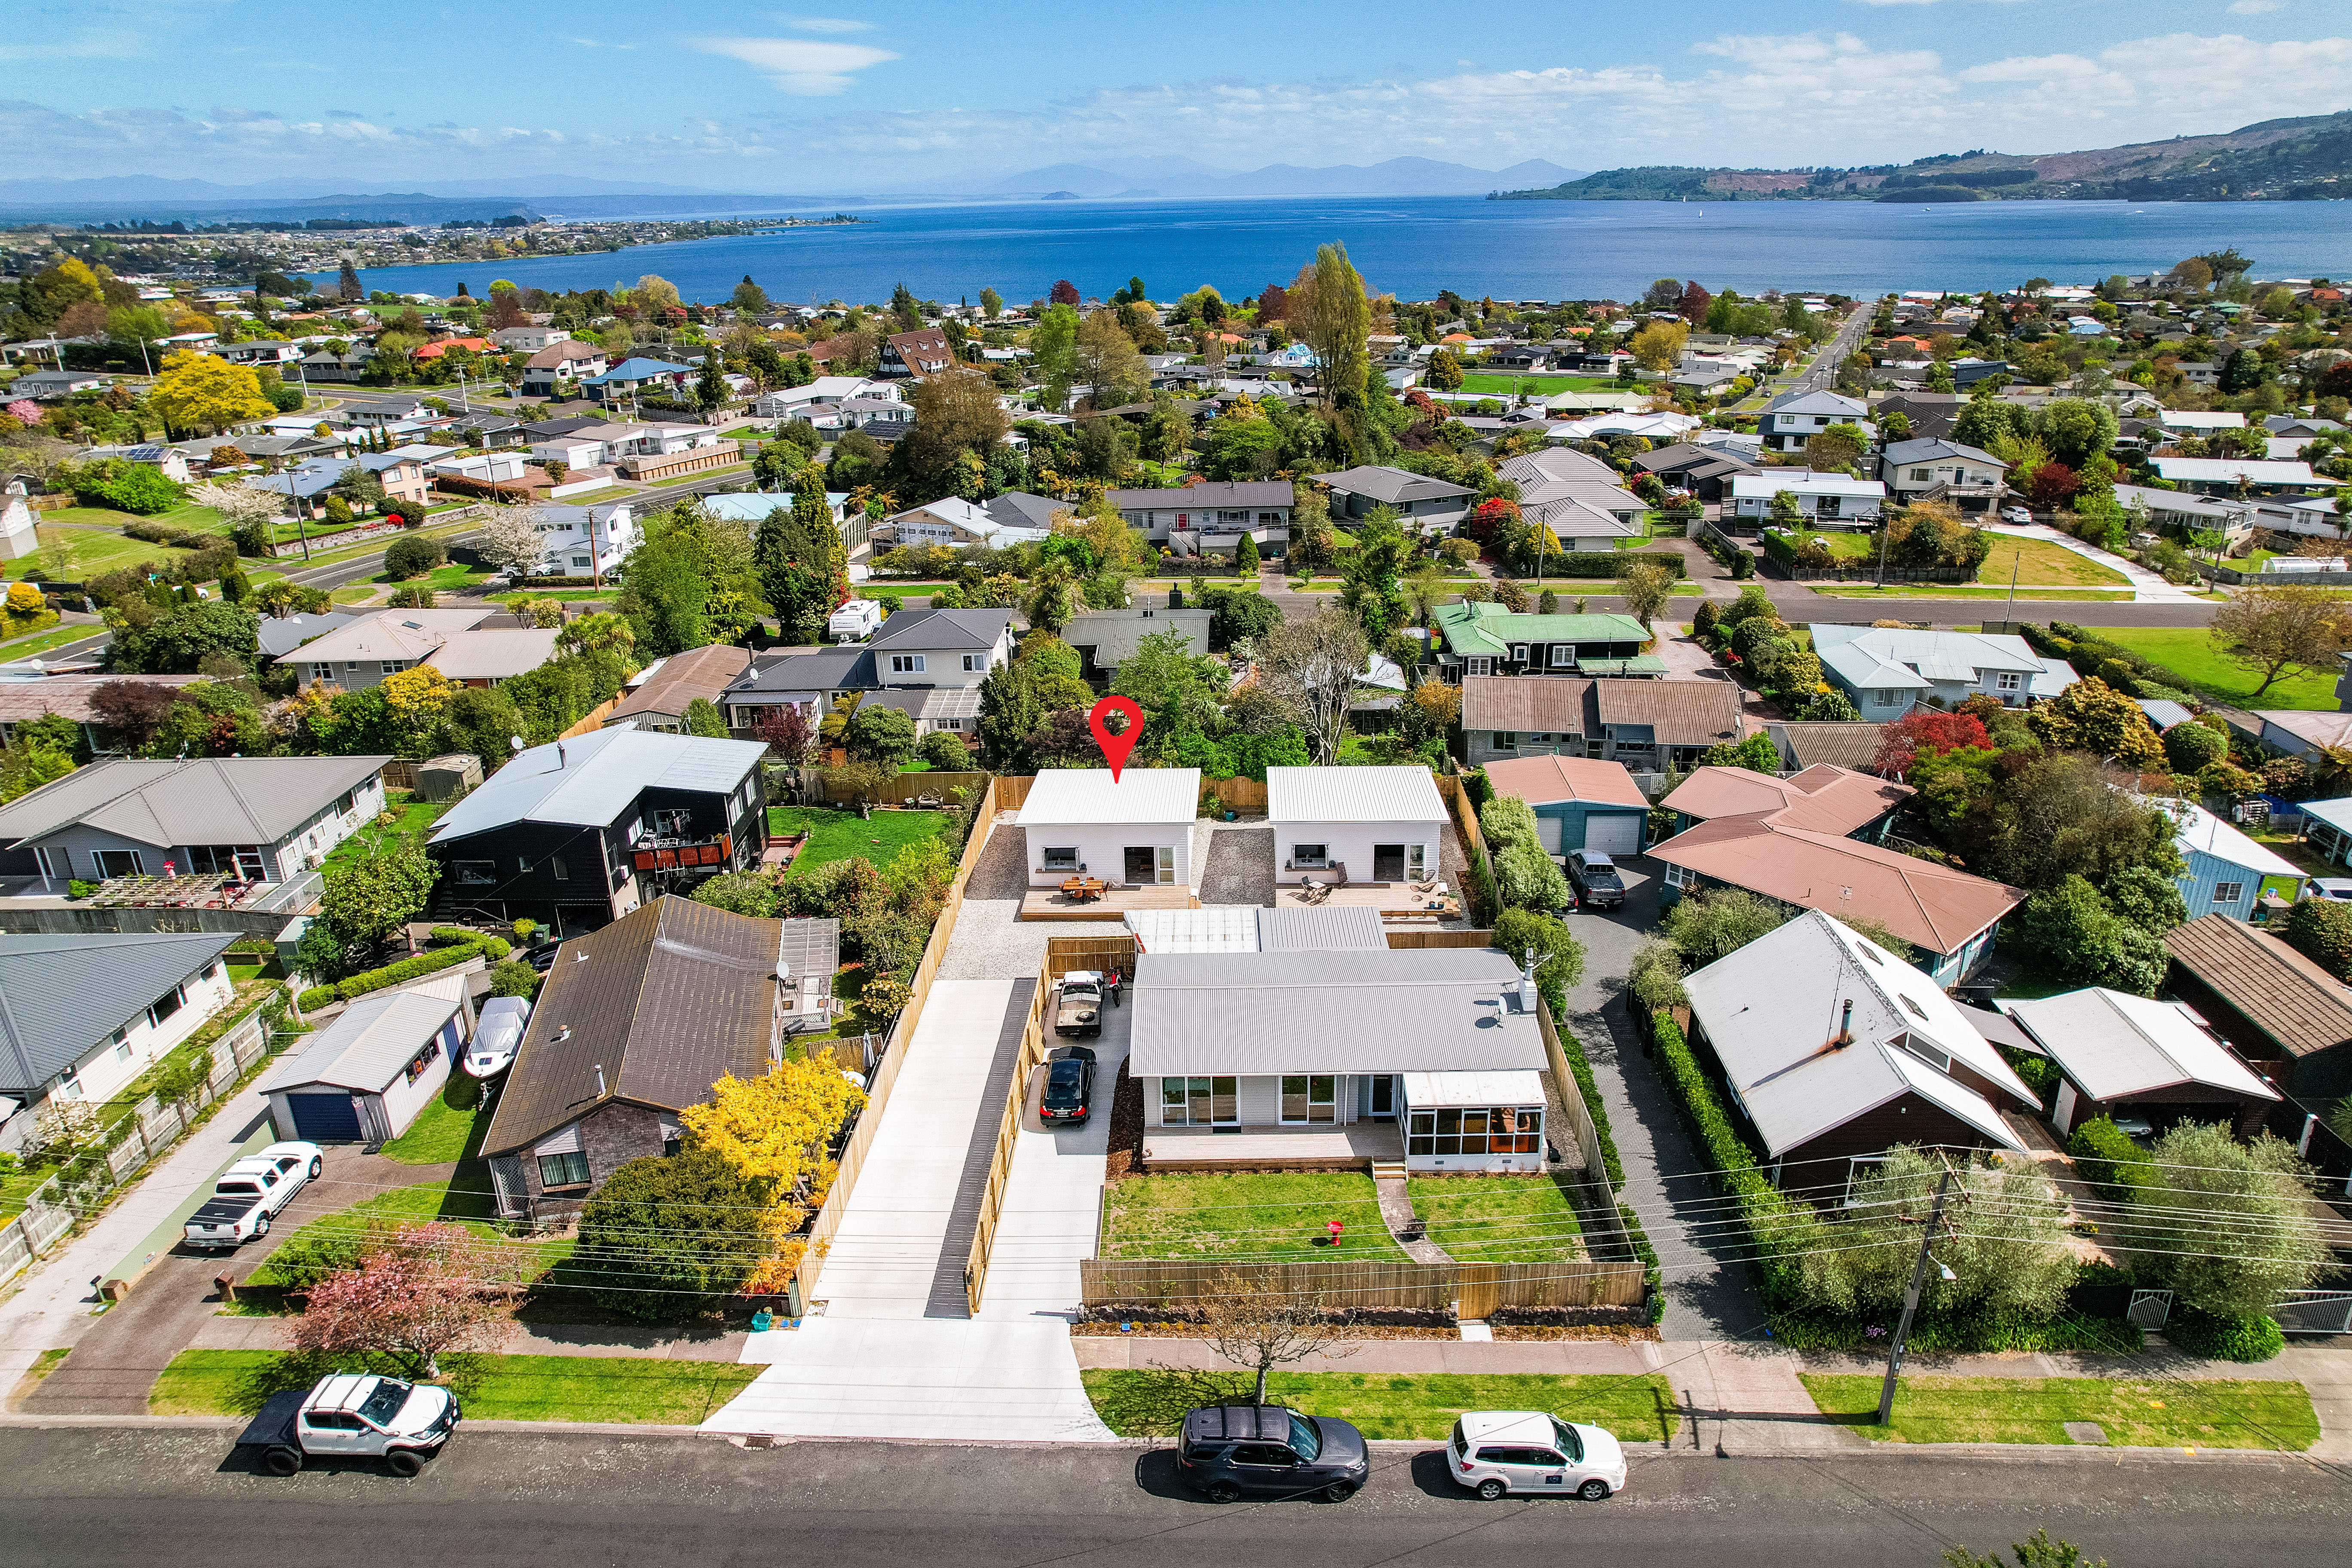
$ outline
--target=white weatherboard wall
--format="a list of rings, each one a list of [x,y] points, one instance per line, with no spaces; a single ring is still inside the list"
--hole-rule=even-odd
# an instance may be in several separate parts
[[[1279,823],[1275,826],[1277,881],[1295,884],[1310,876],[1319,880],[1328,879],[1328,869],[1295,867],[1294,847],[1300,842],[1326,845],[1328,860],[1344,864],[1350,882],[1373,881],[1373,851],[1376,845],[1422,846],[1423,868],[1416,880],[1438,875],[1443,825],[1435,821],[1370,823]]]
[[[1034,887],[1055,887],[1076,870],[1045,868],[1045,848],[1075,847],[1087,874],[1112,882],[1126,881],[1125,850],[1129,847],[1174,848],[1173,885],[1198,886],[1191,851],[1192,824],[1158,824],[1034,826],[1024,827],[1028,849],[1029,884]]]
[[[447,1082],[454,1057],[462,1046],[462,1027],[454,1015],[434,1038],[439,1048],[414,1082],[403,1071],[395,1074],[380,1097],[386,1130],[394,1138],[404,1132]]]

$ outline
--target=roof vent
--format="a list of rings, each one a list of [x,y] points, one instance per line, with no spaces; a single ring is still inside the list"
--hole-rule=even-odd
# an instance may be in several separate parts
[[[597,1094],[600,1099],[606,1095],[607,1089],[604,1070],[602,1064],[596,1064],[593,1068],[596,1079]]]
[[[1832,1047],[1843,1047],[1852,1043],[1851,1018],[1853,1004],[1853,999],[1846,999],[1842,1003],[1841,1020],[1837,1034],[1830,1043]]]

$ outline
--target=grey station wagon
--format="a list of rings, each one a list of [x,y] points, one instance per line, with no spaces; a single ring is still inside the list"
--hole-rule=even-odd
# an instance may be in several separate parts
[[[1331,1501],[1343,1501],[1361,1487],[1369,1474],[1368,1448],[1359,1429],[1341,1420],[1313,1417],[1276,1405],[1197,1407],[1186,1415],[1178,1452],[1179,1474],[1187,1484],[1216,1502],[1229,1502],[1246,1493],[1321,1497]]]

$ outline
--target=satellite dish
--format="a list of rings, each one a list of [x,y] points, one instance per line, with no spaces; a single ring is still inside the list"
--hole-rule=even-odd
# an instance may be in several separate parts
[[[513,751],[519,753],[525,749],[525,741],[520,735],[512,735],[510,739],[510,745]]]

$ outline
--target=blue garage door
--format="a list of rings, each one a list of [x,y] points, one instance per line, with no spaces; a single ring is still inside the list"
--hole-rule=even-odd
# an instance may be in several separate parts
[[[331,1094],[299,1094],[288,1096],[295,1124],[295,1136],[307,1141],[358,1141],[362,1134],[358,1117],[349,1093]]]

